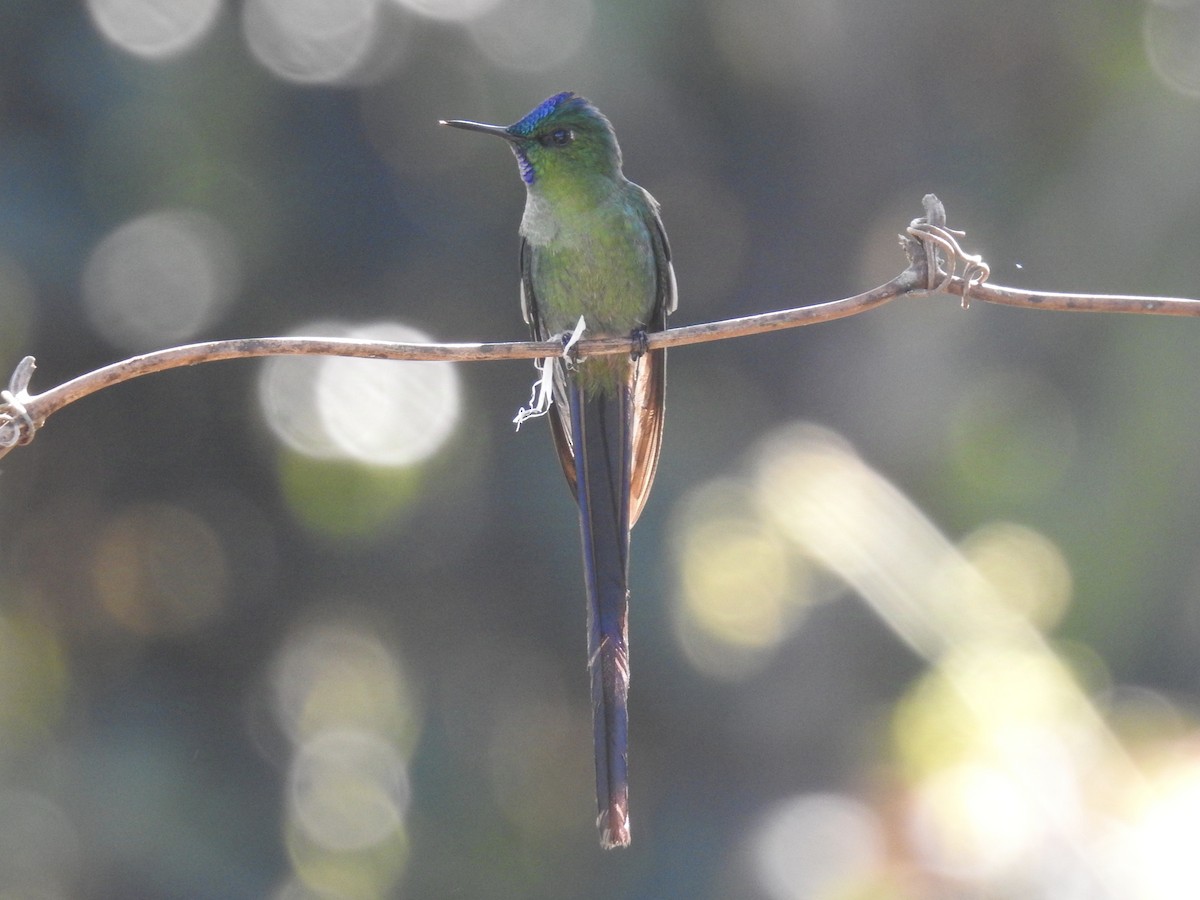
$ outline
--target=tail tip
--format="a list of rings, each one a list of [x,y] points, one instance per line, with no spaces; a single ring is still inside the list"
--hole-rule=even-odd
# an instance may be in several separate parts
[[[600,833],[600,842],[603,849],[610,849],[629,846],[631,842],[628,815],[626,810],[619,806],[614,806],[599,815],[597,822]]]

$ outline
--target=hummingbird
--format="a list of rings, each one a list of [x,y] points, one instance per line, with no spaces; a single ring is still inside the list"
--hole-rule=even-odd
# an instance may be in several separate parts
[[[645,334],[663,329],[678,300],[671,254],[655,198],[623,176],[621,150],[609,120],[587,100],[571,91],[550,96],[511,126],[445,119],[440,124],[496,136],[509,143],[527,191],[520,228],[520,292],[523,317],[537,341],[570,334],[562,357],[544,361],[540,411],[550,410],[550,429],[561,466],[578,504],[588,611],[588,664],[591,681],[600,843],[606,849],[630,843],[628,800],[628,562],[631,530],[648,498],[660,455],[664,415],[666,350],[645,350]],[[591,337],[634,337],[642,351],[572,360],[566,350],[582,332]]]

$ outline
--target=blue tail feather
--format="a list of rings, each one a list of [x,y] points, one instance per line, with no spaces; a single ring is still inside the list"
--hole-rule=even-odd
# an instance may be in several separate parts
[[[630,529],[631,392],[626,385],[611,393],[585,394],[573,383],[568,389],[589,616],[589,666],[591,677],[596,764],[596,782],[601,842],[607,848],[629,844],[627,744],[628,728],[627,697],[629,678],[627,631],[629,533]]]

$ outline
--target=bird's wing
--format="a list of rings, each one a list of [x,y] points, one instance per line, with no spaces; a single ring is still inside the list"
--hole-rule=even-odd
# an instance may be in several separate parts
[[[633,406],[630,502],[630,526],[636,522],[648,498],[654,479],[661,450],[664,420],[666,349],[651,350],[633,363],[631,392]],[[677,288],[672,265],[670,246],[658,212],[657,203],[646,193],[648,202],[647,225],[654,253],[656,269],[656,301],[646,324],[647,332],[666,330],[666,317],[675,310],[677,303]]]
[[[631,368],[631,395],[633,404],[630,503],[630,525],[636,522],[648,498],[655,476],[661,449],[664,422],[666,350],[660,349],[648,352],[636,360]],[[647,332],[665,330],[667,316],[675,310],[678,299],[669,243],[658,212],[658,205],[647,192],[646,224],[654,254],[656,274],[656,292],[654,304],[645,324]],[[561,466],[572,491],[577,495],[577,473],[571,437],[570,411],[566,396],[566,373],[563,359],[547,361],[558,368],[554,382],[553,410],[550,419],[552,435]],[[532,247],[522,238],[520,254],[522,313],[535,340],[545,340],[551,337],[540,316],[532,279]]]
[[[555,366],[556,370],[553,380],[553,400],[550,415],[551,432],[562,469],[573,493],[577,495],[577,479],[574,452],[572,447],[570,413],[566,393],[567,382],[565,364],[561,358],[546,360],[545,364]],[[520,250],[521,292],[522,313],[534,340],[548,340],[551,336],[541,318],[532,279],[532,249],[526,239],[522,238]]]

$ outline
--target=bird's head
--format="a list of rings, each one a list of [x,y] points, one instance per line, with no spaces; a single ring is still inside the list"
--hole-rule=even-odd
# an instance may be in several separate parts
[[[548,98],[515,123],[506,127],[461,120],[443,120],[440,124],[496,135],[508,141],[518,161],[522,180],[532,189],[564,184],[593,176],[616,178],[621,172],[621,154],[611,123],[589,101],[571,92],[563,92]]]

